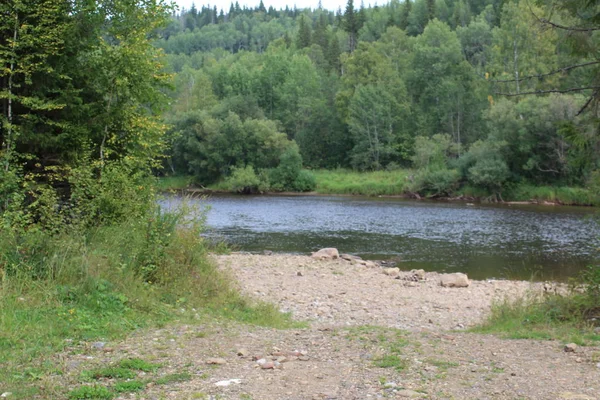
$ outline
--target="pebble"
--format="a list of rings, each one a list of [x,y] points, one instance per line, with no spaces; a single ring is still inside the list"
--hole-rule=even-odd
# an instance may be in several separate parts
[[[90,346],[94,349],[101,349],[105,347],[106,343],[107,342],[95,342]]]
[[[237,355],[241,357],[246,357],[249,353],[247,349],[243,348],[237,350]]]
[[[220,387],[224,387],[229,386],[232,384],[239,384],[243,381],[240,379],[230,379],[228,380],[224,380],[216,382],[215,385]]]
[[[217,365],[221,365],[226,364],[226,360],[222,358],[210,358],[206,360],[206,364]]]
[[[4,398],[8,397],[12,395],[12,392],[5,392],[1,394],[0,397]]]
[[[272,361],[265,361],[264,363],[260,364],[261,369],[274,369],[276,365],[276,363]]]

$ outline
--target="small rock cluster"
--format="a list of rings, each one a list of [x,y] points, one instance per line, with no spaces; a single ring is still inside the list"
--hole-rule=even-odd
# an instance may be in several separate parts
[[[295,361],[307,361],[311,358],[308,356],[306,351],[302,351],[296,350],[284,352],[279,349],[275,348],[270,354],[266,356],[256,355],[252,357],[252,360],[256,362],[256,367],[264,370],[271,369],[282,368],[284,363]],[[238,351],[238,355],[242,353],[241,351]]]
[[[342,259],[354,264],[364,265],[369,268],[382,266],[376,262],[364,260],[358,256],[347,254],[340,254],[337,248],[323,248],[316,252],[312,253],[312,258],[319,260],[331,260]],[[406,286],[416,286],[415,282],[426,281],[426,272],[422,269],[414,269],[407,273],[403,273],[398,267],[383,268],[383,274],[409,282]],[[462,273],[450,273],[448,274],[440,274],[440,283],[441,287],[458,288],[468,287],[471,283],[466,274]]]

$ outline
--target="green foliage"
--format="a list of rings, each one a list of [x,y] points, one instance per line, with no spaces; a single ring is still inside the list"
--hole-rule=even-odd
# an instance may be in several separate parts
[[[137,380],[130,380],[132,381],[118,382],[116,383],[114,387],[115,392],[120,393],[128,393],[140,391],[144,389],[146,385],[142,382]]]
[[[278,191],[310,191],[315,188],[316,182],[309,171],[302,171],[302,159],[298,147],[295,145],[290,147],[281,155],[279,165],[270,171],[270,178],[271,188]]]
[[[97,386],[81,386],[78,388],[71,391],[67,397],[71,400],[82,400],[89,399],[108,400],[112,399],[117,396],[107,388],[103,386]]]
[[[169,374],[161,377],[156,380],[155,383],[157,385],[166,385],[171,383],[184,382],[192,379],[192,376],[188,373],[175,373],[173,374]]]
[[[82,380],[88,380],[92,379],[97,380],[104,378],[115,379],[131,379],[135,377],[136,373],[127,368],[119,367],[108,367],[89,371],[85,371],[82,375]]]
[[[413,164],[416,169],[436,169],[445,167],[448,164],[449,158],[455,156],[458,150],[458,146],[452,143],[450,135],[437,134],[430,138],[420,136],[416,138],[414,149]]]
[[[447,196],[452,195],[458,187],[461,176],[458,170],[454,169],[438,168],[440,169],[426,169],[420,170],[415,174],[414,179],[409,186],[411,191],[424,194],[430,197]]]
[[[243,168],[233,167],[231,174],[225,181],[224,183],[228,190],[234,192],[245,194],[261,193],[267,191],[269,188],[269,183],[263,173],[259,177],[255,172],[253,167],[249,165]]]
[[[382,171],[366,172],[361,173],[347,170],[338,169],[333,171],[319,170],[313,171],[316,181],[316,192],[324,194],[347,194],[377,196],[380,195],[400,195],[404,193],[406,189],[409,175],[412,173],[406,170]]]
[[[543,3],[449,0],[400,1],[358,9],[351,0],[338,15],[325,9],[285,10],[231,7],[229,13],[216,18],[211,8],[176,15],[158,43],[169,55],[171,69],[178,73],[171,112],[173,152],[168,153],[169,166],[174,173],[193,173],[201,184],[215,182],[229,175],[230,168],[251,166],[256,170],[276,168],[281,152],[271,151],[276,160],[269,167],[249,158],[268,143],[244,147],[249,137],[232,128],[230,141],[220,125],[232,110],[241,120],[271,121],[277,130],[298,144],[304,165],[313,168],[376,170],[408,166],[416,151],[424,150],[417,140],[446,134],[457,147],[433,168],[460,169],[460,182],[502,198],[516,184],[584,185],[598,165],[597,118],[589,110],[598,96],[593,92],[598,66],[594,61],[595,31],[572,31],[569,26],[597,27],[597,9],[585,1],[572,0],[555,7]],[[487,144],[506,142],[507,146],[489,161],[461,152],[480,141]],[[425,182],[451,182],[450,175],[435,174]],[[550,29],[545,20],[552,20],[568,29]],[[503,98],[499,93],[531,95]]]
[[[549,293],[542,295],[531,294],[522,298],[506,300],[495,305],[492,309],[492,313],[487,322],[478,330],[486,332],[500,332],[515,338],[558,339],[568,342],[573,342],[583,345],[595,341],[600,341],[600,335],[594,331],[594,326],[598,326],[600,311],[600,268],[596,266],[588,266],[578,278],[573,280],[570,290],[567,294]]]
[[[460,161],[462,169],[467,171],[462,173],[473,184],[494,192],[501,192],[503,186],[510,177],[510,171],[505,161],[503,152],[507,146],[506,142],[477,141],[471,145],[468,152],[464,155]]]
[[[122,360],[117,364],[122,368],[146,372],[154,372],[160,368],[160,364],[154,364],[138,358],[131,358]]]

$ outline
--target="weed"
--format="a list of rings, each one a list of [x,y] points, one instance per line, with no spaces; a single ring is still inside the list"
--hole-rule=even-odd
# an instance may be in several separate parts
[[[157,379],[155,382],[156,385],[165,385],[173,383],[189,381],[192,378],[190,374],[186,372],[181,372],[183,373],[177,373],[166,375]]]
[[[118,382],[114,385],[114,390],[119,393],[127,393],[139,391],[143,390],[145,387],[145,383],[142,382],[138,380],[130,380],[132,381]]]
[[[508,338],[521,339],[533,339],[544,340],[555,339],[582,345],[600,340],[600,336],[594,330],[588,319],[590,311],[600,309],[594,292],[582,292],[574,288],[571,292],[565,295],[552,294],[543,295],[530,293],[520,298],[510,300],[506,299],[493,305],[490,316],[484,324],[474,329],[475,332],[488,333],[498,333]]]
[[[102,368],[96,369],[89,371],[83,371],[81,375],[82,380],[86,381],[93,380],[98,380],[103,378],[114,379],[131,379],[136,377],[136,373],[130,369],[119,367],[108,367],[106,368]]]
[[[116,395],[107,388],[103,386],[80,386],[79,388],[72,390],[67,397],[71,400],[95,399],[102,400],[109,400],[114,398]]]
[[[134,358],[132,359],[125,359],[120,361],[119,364],[120,367],[132,370],[136,370],[146,372],[154,372],[160,368],[160,364],[153,364],[141,359]]]

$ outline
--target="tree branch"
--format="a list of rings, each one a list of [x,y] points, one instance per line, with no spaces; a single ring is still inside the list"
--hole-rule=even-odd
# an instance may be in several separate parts
[[[555,28],[571,31],[582,32],[586,32],[599,31],[600,29],[600,28],[588,28],[574,27],[570,27],[558,24],[548,20],[544,18],[540,18],[533,14],[540,22],[551,26]]]
[[[600,64],[600,60],[593,61],[580,64],[573,65],[557,69],[548,73],[543,74],[526,76],[519,79],[519,81],[522,81],[535,78],[540,79],[544,77],[556,74],[562,72],[566,72],[576,68],[583,67],[591,65]],[[509,80],[490,80],[491,82],[498,83],[505,83],[516,82],[516,79],[511,79]]]
[[[589,32],[596,31],[600,30],[599,26],[594,28],[572,27],[566,26],[555,23],[547,19],[538,17],[533,11],[531,4],[527,2],[528,7],[532,15],[540,22],[551,26],[555,28],[560,29],[571,31],[582,32]]]
[[[577,113],[576,116],[579,116],[591,103],[598,95],[599,93],[599,89],[595,90],[586,102]]]
[[[517,93],[509,93],[495,92],[496,95],[500,95],[508,97],[537,94],[560,93],[566,93],[586,90],[590,90],[595,89],[597,92],[600,88],[600,87],[596,86],[591,87],[573,88],[561,90],[560,89],[542,90],[533,91]]]

